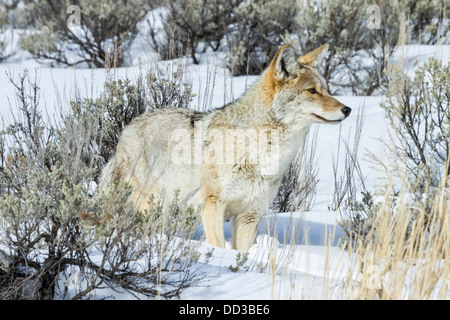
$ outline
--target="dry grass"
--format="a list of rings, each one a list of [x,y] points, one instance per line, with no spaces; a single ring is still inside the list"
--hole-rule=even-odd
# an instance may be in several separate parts
[[[449,223],[450,201],[448,188],[443,180],[442,186],[436,192],[436,196],[431,209],[426,210],[424,206],[412,205],[408,203],[409,196],[412,186],[405,184],[399,194],[396,208],[390,195],[392,190],[387,190],[386,195],[369,233],[364,239],[359,239],[353,244],[349,243],[349,253],[351,265],[338,289],[340,297],[350,299],[448,299],[448,289],[450,277],[450,266],[448,262],[450,255],[449,230]]]
[[[391,190],[388,190],[368,234],[345,246],[339,251],[332,243],[335,234],[330,234],[323,249],[324,256],[322,264],[310,261],[319,257],[309,256],[308,246],[292,246],[275,249],[271,247],[269,256],[275,263],[269,268],[268,277],[272,284],[271,292],[274,299],[325,299],[362,300],[448,300],[450,296],[449,288],[450,282],[450,241],[449,236],[450,190],[443,184],[437,192],[431,210],[409,202],[412,186],[405,184],[394,202]],[[289,265],[280,270],[274,267],[282,262],[275,258],[283,256],[283,251],[289,252]],[[299,270],[310,270],[305,273]],[[319,269],[323,267],[323,274]]]

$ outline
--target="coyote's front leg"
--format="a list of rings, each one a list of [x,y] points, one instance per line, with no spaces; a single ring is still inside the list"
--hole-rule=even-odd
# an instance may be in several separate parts
[[[202,220],[204,229],[206,236],[207,242],[213,245],[220,247],[225,247],[224,228],[223,230],[225,206],[215,197],[211,196],[207,198],[204,208],[202,216]]]
[[[261,218],[260,215],[255,212],[248,213],[236,216],[233,220],[233,248],[239,251],[246,253],[253,244],[255,240],[257,232],[257,227],[259,222]]]

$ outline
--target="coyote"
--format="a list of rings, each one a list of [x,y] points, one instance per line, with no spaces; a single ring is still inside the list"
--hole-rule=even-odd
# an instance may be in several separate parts
[[[293,47],[288,44],[281,47],[255,84],[234,102],[209,112],[198,112],[193,110],[169,108],[146,113],[134,119],[123,131],[118,143],[116,153],[103,170],[99,186],[99,190],[106,190],[115,181],[124,181],[132,186],[131,200],[139,211],[144,212],[148,207],[150,196],[168,204],[175,196],[201,208],[203,225],[207,240],[210,244],[221,247],[225,246],[223,225],[225,220],[232,219],[233,237],[232,242],[233,248],[246,253],[254,242],[259,221],[267,211],[276,194],[284,174],[304,143],[305,136],[313,123],[339,123],[350,115],[351,109],[328,94],[326,83],[316,70],[317,59],[329,46],[325,45],[297,59]]]

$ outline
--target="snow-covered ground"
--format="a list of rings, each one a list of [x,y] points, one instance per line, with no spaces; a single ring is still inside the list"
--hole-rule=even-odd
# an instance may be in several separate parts
[[[339,135],[347,136],[348,132],[355,129],[358,110],[365,107],[365,115],[361,143],[361,157],[365,148],[375,154],[383,155],[380,140],[386,136],[386,123],[382,109],[378,106],[383,97],[339,96],[339,100],[353,109],[351,116],[339,126],[321,125],[318,132],[317,151],[319,166],[316,201],[311,211],[280,214],[263,218],[256,244],[250,249],[247,263],[235,273],[228,266],[236,266],[237,251],[231,249],[231,223],[225,223],[226,248],[214,248],[213,255],[206,265],[203,257],[194,267],[203,280],[197,285],[186,289],[180,299],[263,299],[340,298],[336,289],[349,261],[347,254],[338,247],[338,237],[343,233],[338,224],[339,214],[328,210],[334,188],[332,157],[336,154]],[[20,52],[12,58],[0,64],[0,110],[3,123],[2,127],[11,120],[11,114],[14,110],[14,89],[8,79],[8,74],[16,80],[26,67],[31,75],[36,74],[41,91],[41,108],[50,121],[54,114],[60,112],[58,101],[62,101],[63,108],[68,106],[67,102],[75,95],[75,87],[83,97],[97,96],[103,89],[106,72],[102,69],[52,67],[38,62],[25,53]],[[257,77],[230,77],[228,72],[223,66],[220,54],[207,53],[201,57],[201,65],[188,65],[186,74],[192,82],[194,92],[204,97],[204,90],[209,74],[214,80],[211,107],[218,107],[240,96]],[[398,64],[402,56],[408,69],[412,70],[430,57],[435,57],[450,62],[450,46],[425,46],[413,45],[397,49],[393,61]],[[171,62],[154,62],[155,54],[149,53],[148,45],[138,39],[130,52],[132,66],[117,69],[117,77],[135,79],[143,72],[157,64],[163,66]],[[361,161],[364,173],[367,177],[366,186],[376,189],[378,176],[367,162]],[[264,224],[269,220],[272,224],[276,222],[276,235],[265,235]],[[194,241],[203,241],[199,251],[205,256],[212,248],[200,235]],[[296,227],[297,237],[291,240],[292,225]],[[134,297],[124,294],[116,297],[124,299]],[[194,99],[193,106],[204,103]]]

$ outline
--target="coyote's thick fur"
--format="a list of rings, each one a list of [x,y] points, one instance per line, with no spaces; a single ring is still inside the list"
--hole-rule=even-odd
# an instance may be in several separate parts
[[[224,248],[225,243],[223,225],[225,219],[233,218],[233,248],[246,252],[254,241],[260,219],[267,211],[276,194],[283,176],[290,164],[301,148],[308,130],[312,123],[338,123],[348,116],[352,110],[330,96],[324,80],[315,69],[316,62],[320,54],[327,49],[326,45],[296,59],[293,47],[285,44],[276,54],[271,63],[258,80],[240,99],[219,109],[203,113],[185,109],[166,109],[149,112],[134,119],[122,132],[115,154],[103,170],[99,190],[106,190],[115,180],[130,183],[132,190],[131,199],[138,209],[145,211],[151,195],[169,204],[175,193],[188,203],[201,206],[203,224],[207,242]]]

